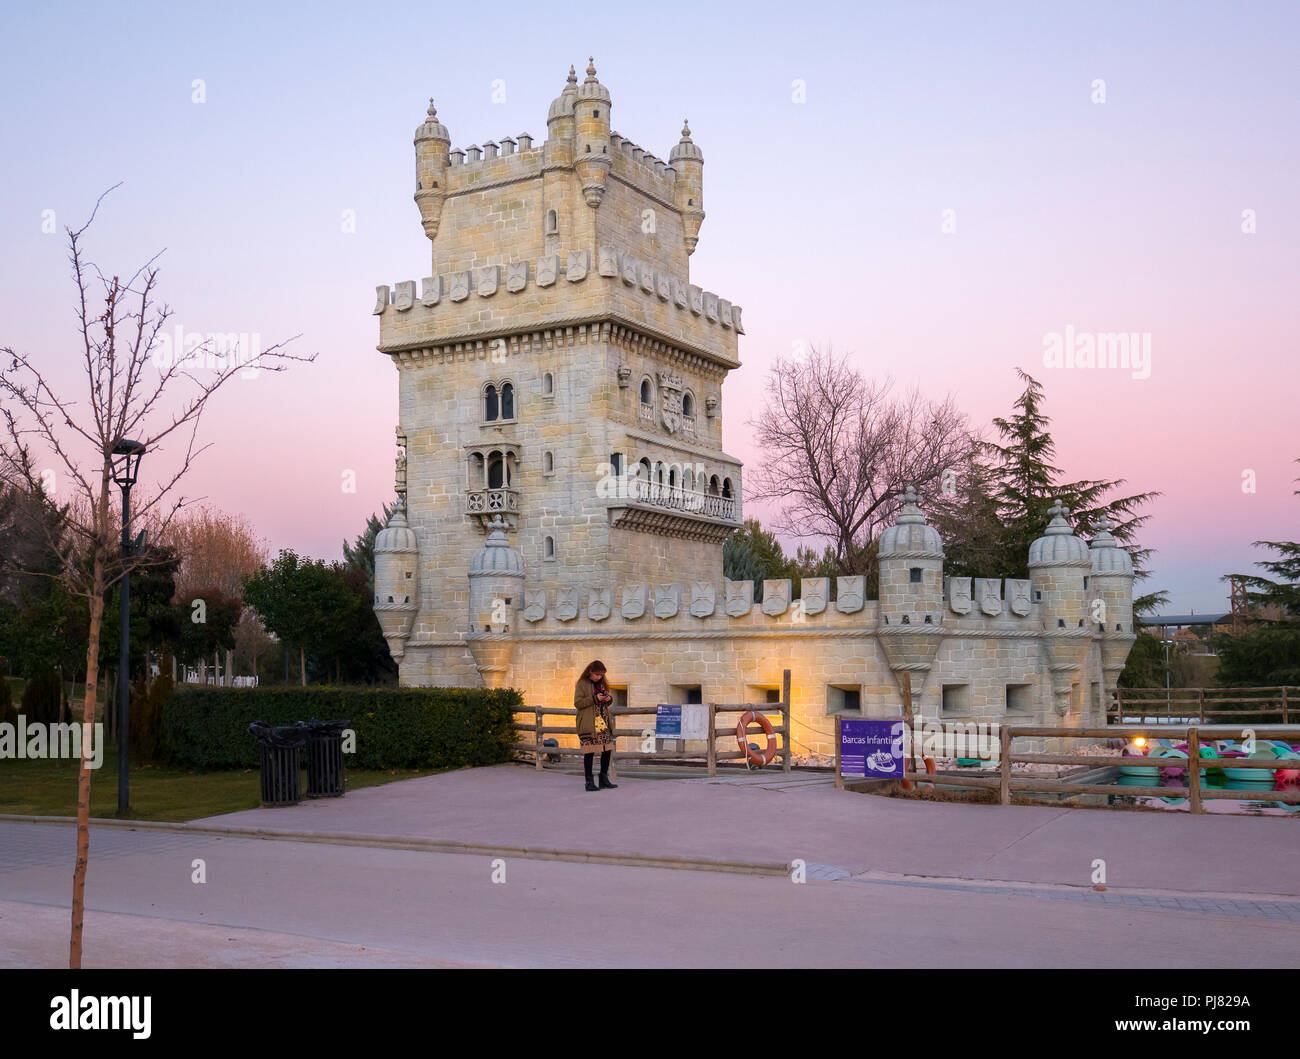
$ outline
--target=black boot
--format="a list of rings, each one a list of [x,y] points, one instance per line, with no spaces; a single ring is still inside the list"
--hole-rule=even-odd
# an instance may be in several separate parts
[[[586,791],[596,791],[599,789],[593,779],[593,760],[594,754],[590,753],[584,755],[585,787]]]
[[[608,771],[612,755],[611,750],[604,750],[601,756],[601,765],[599,779],[599,789],[614,789],[618,786],[611,782],[608,777]]]
[[[600,789],[597,784],[590,779],[586,779],[585,790],[588,791],[596,791]]]

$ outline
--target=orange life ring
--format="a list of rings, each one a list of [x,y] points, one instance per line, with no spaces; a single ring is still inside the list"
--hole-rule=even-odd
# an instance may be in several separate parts
[[[931,757],[926,757],[923,759],[925,769],[927,774],[932,775],[936,772],[935,760]],[[902,790],[909,791],[915,787],[911,780],[903,779],[901,782]],[[934,784],[924,784],[925,789],[933,789]]]
[[[736,728],[736,737],[740,748],[745,754],[747,763],[759,766],[770,764],[776,758],[777,748],[773,726],[766,716],[750,710],[741,716]],[[749,746],[747,734],[747,728],[750,723],[757,723],[767,735],[767,746],[765,753],[760,753]]]

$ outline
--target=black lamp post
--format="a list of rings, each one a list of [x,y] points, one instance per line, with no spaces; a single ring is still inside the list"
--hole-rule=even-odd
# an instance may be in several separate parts
[[[118,768],[119,772],[118,795],[118,815],[126,815],[129,803],[129,663],[130,633],[129,622],[130,570],[128,562],[133,550],[129,534],[130,518],[129,499],[131,487],[136,483],[140,461],[145,452],[145,446],[140,442],[123,439],[116,442],[112,450],[113,481],[122,489],[122,530],[121,545],[123,568],[121,587],[119,665],[119,683]]]

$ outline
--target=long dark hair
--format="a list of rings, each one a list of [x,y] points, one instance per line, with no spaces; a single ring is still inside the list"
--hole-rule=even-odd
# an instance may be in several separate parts
[[[603,674],[608,673],[604,663],[599,660],[593,660],[584,670],[579,680],[583,679],[595,680],[590,676],[593,670],[599,671]]]

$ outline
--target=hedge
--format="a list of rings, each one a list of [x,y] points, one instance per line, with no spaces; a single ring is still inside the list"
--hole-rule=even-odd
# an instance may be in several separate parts
[[[522,704],[522,694],[512,689],[349,687],[196,688],[183,686],[169,695],[163,710],[165,757],[174,764],[201,768],[254,768],[260,764],[259,746],[248,733],[248,725],[255,720],[282,725],[310,719],[349,719],[356,736],[355,753],[344,757],[347,766],[372,769],[457,767],[487,765],[512,760],[510,745],[515,739],[513,707]]]

